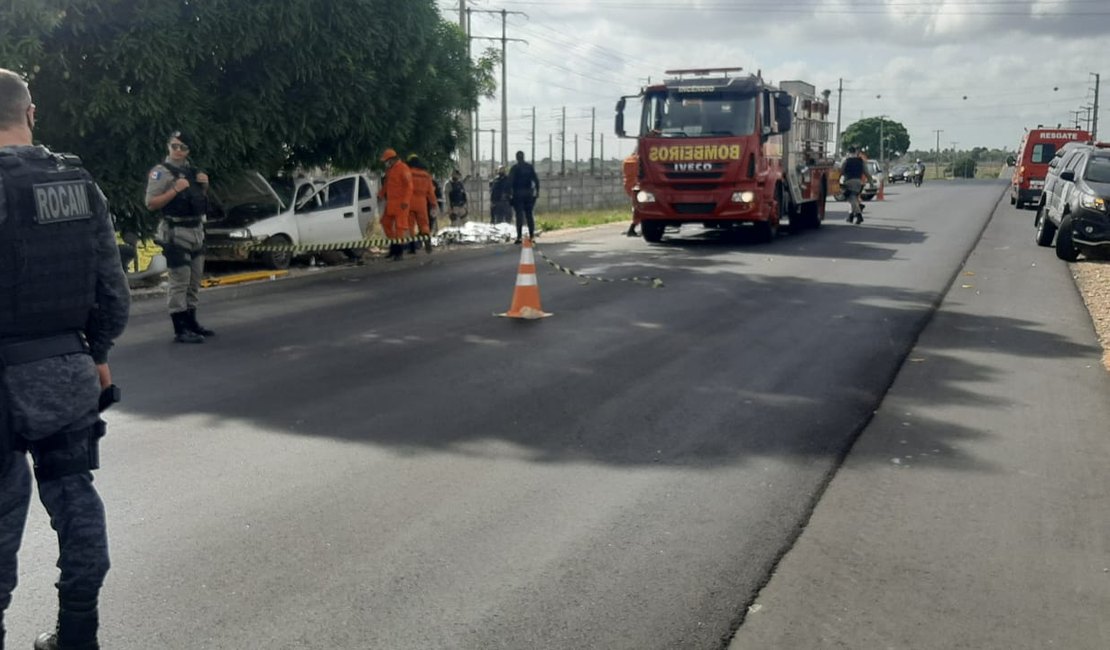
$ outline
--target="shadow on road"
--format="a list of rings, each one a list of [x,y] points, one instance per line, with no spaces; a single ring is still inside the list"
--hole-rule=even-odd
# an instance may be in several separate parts
[[[112,360],[115,372],[129,384],[122,409],[158,421],[194,415],[234,436],[237,422],[296,436],[325,437],[388,447],[399,454],[448,452],[471,455],[505,454],[542,463],[574,462],[711,468],[772,458],[814,459],[841,455],[871,417],[941,294],[793,277],[736,275],[725,282],[706,270],[713,260],[670,262],[667,281],[675,290],[543,280],[545,301],[562,308],[543,322],[511,322],[491,316],[509,303],[502,259],[475,256],[476,264],[498,265],[497,274],[481,265],[465,283],[448,267],[429,267],[423,273],[442,273],[438,282],[405,272],[378,278],[352,273],[316,279],[303,291],[286,294],[290,307],[261,292],[221,306],[218,339],[199,347],[168,344],[160,316],[141,317]],[[923,402],[1003,406],[974,392],[974,383],[992,379],[987,369],[960,357],[961,351],[984,350],[1034,359],[1097,356],[1097,351],[1061,337],[1030,321],[954,314],[945,343],[952,353]],[[949,450],[959,440],[995,434],[937,422],[927,446]],[[933,456],[929,461],[958,469],[990,470],[987,462],[953,453]],[[874,227],[872,236],[908,238],[913,232]],[[683,250],[714,245],[710,242],[683,242]]]

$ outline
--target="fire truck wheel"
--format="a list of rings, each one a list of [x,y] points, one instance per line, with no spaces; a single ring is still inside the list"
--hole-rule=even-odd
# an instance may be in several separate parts
[[[778,225],[768,221],[756,222],[756,238],[759,243],[770,243],[774,241],[777,235],[778,229]]]
[[[662,240],[665,228],[663,224],[656,223],[648,221],[643,221],[641,224],[641,230],[644,240],[650,243],[658,243]]]

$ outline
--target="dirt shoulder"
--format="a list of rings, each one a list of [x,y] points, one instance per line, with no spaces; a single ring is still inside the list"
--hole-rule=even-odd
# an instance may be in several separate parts
[[[1070,265],[1078,288],[1086,304],[1104,352],[1102,360],[1105,368],[1110,372],[1110,260],[1087,260]]]

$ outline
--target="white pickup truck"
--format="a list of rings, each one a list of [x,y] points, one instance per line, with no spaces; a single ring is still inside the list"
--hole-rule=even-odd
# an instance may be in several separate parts
[[[287,268],[298,253],[287,251],[249,252],[244,244],[282,245],[303,245],[357,242],[364,239],[378,216],[377,182],[365,174],[357,173],[318,180],[303,178],[285,184],[284,196],[259,174],[253,172],[221,182],[213,182],[210,192],[211,205],[206,226],[206,255],[209,260],[256,260],[273,269]]]

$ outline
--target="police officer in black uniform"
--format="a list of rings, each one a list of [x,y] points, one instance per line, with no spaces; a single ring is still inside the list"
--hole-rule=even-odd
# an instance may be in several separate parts
[[[17,557],[33,488],[26,453],[32,457],[39,495],[59,540],[58,614],[55,632],[41,634],[33,646],[38,650],[98,649],[98,594],[110,565],[103,504],[93,485],[92,470],[98,468],[98,440],[106,432],[98,414],[98,399],[112,382],[106,354],[127,323],[130,298],[105,198],[78,160],[31,145],[35,111],[26,83],[15,73],[0,68],[0,649],[3,645],[3,613],[10,603],[17,578]]]
[[[169,267],[168,306],[175,333],[175,341],[181,343],[203,343],[205,338],[216,334],[197,322],[196,312],[204,266],[204,223],[207,207],[208,175],[191,164],[188,156],[194,140],[183,131],[175,131],[167,138],[167,155],[163,162],[153,167],[149,173],[145,199],[148,209],[161,212],[162,218],[155,241],[161,245]]]

